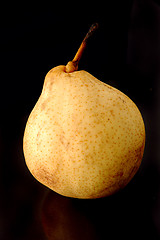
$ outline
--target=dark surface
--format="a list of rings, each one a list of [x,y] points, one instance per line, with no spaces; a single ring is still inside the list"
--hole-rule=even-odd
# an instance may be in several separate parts
[[[0,187],[1,194],[0,201],[0,240],[40,240],[51,239],[57,240],[88,239],[98,240],[103,239],[150,239],[155,240],[160,239],[160,131],[159,123],[160,115],[160,6],[158,1],[149,0],[117,1],[101,5],[94,5],[87,8],[84,3],[75,4],[63,3],[52,6],[45,4],[36,6],[18,5],[8,5],[1,7],[0,24],[1,37],[0,42],[1,77],[0,112]],[[25,164],[22,147],[23,133],[27,119],[40,94],[46,73],[53,67],[61,64],[65,64],[72,59],[88,29],[93,22],[98,22],[100,26],[97,32],[91,39],[79,65],[79,69],[84,69],[103,81],[119,89],[130,97],[138,106],[143,116],[146,128],[146,147],[142,164],[137,174],[124,190],[108,198],[92,200],[81,200],[62,197],[43,186],[32,177]]]

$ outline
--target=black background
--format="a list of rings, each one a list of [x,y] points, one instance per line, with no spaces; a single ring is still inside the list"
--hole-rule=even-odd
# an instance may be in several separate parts
[[[159,149],[160,139],[159,114],[160,100],[160,5],[157,0],[136,0],[118,1],[92,3],[88,7],[86,3],[64,2],[50,5],[45,2],[34,6],[25,4],[10,5],[9,3],[0,8],[0,23],[0,150],[0,239],[33,240],[40,240],[51,239],[57,240],[62,239],[125,239],[160,239],[160,153]],[[45,75],[52,67],[66,63],[72,59],[82,40],[90,26],[94,22],[99,22],[99,29],[90,40],[79,65],[79,69],[84,69],[101,80],[119,89],[130,97],[138,106],[143,116],[146,128],[146,146],[142,164],[137,174],[125,189],[114,195],[107,198],[92,200],[82,200],[66,198],[55,193],[39,183],[32,177],[25,164],[22,145],[25,125],[28,117],[41,92]]]

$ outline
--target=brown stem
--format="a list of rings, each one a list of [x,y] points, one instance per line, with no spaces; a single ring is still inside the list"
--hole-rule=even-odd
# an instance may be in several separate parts
[[[95,23],[94,25],[93,23],[89,30],[82,42],[77,52],[72,61],[68,62],[68,64],[66,66],[66,72],[72,72],[78,69],[78,64],[80,60],[85,48],[86,48],[88,37],[89,39],[91,35],[92,37],[92,35],[98,27],[98,23]]]

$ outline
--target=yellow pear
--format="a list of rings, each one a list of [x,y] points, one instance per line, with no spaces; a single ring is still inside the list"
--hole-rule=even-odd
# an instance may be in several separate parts
[[[130,98],[118,90],[104,83],[85,71],[77,71],[77,66],[83,50],[86,44],[89,35],[83,41],[74,59],[65,66],[61,65],[50,70],[46,76],[42,92],[28,119],[25,130],[23,145],[26,163],[30,171],[37,180],[46,186],[58,193],[65,196],[77,198],[98,198],[110,195],[127,185],[137,171],[141,163],[144,150],[145,140],[145,129],[143,120],[140,112],[137,107]]]

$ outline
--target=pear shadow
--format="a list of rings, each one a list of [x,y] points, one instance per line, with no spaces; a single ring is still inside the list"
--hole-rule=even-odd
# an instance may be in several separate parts
[[[88,217],[85,210],[84,205],[83,207],[84,202],[82,199],[80,202],[76,200],[78,199],[69,198],[62,196],[52,191],[49,191],[44,200],[42,207],[41,216],[42,226],[48,240],[79,240],[83,239],[92,240],[97,240],[99,239],[93,224]]]
[[[41,218],[43,229],[48,240],[76,240],[85,240],[83,239],[92,240],[100,240],[108,238],[127,237],[124,239],[128,239],[128,231],[130,231],[130,227],[126,225],[131,213],[129,210],[131,206],[123,200],[124,195],[123,192],[118,193],[112,196],[96,199],[82,199],[70,198],[62,196],[52,191],[49,191],[46,196],[42,205]],[[124,225],[128,227],[126,232],[126,227],[124,230]]]

